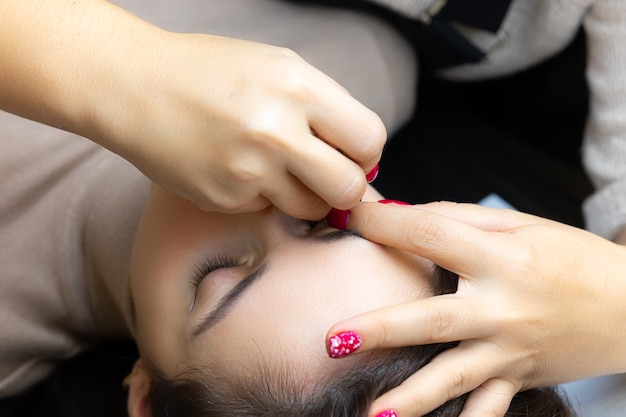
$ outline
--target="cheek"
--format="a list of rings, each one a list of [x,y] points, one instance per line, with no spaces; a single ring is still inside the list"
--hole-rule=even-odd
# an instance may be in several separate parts
[[[173,365],[185,350],[181,343],[185,340],[185,326],[188,314],[188,306],[192,297],[191,288],[185,274],[186,262],[186,246],[175,232],[164,235],[165,229],[156,227],[146,229],[147,233],[138,236],[133,252],[131,263],[131,289],[135,310],[136,322],[135,333],[141,356],[168,374],[174,370]]]
[[[180,277],[184,277],[185,250],[180,241],[175,235],[171,235],[167,240],[151,233],[145,235],[139,236],[134,247],[131,263],[131,288],[138,319],[154,317],[158,318],[162,315],[166,315],[169,309],[184,294],[183,287]]]
[[[185,321],[184,310],[184,302],[178,294],[172,290],[172,282],[166,278],[169,270],[165,267],[157,274],[148,272],[138,279],[133,289],[136,315],[136,340],[142,357],[168,374],[174,370],[173,364],[183,351],[182,347],[179,342],[184,336],[184,327],[180,323]]]

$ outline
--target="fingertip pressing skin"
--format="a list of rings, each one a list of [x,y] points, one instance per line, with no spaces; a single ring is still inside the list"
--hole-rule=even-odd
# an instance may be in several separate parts
[[[340,230],[344,230],[347,228],[350,218],[351,214],[350,210],[341,210],[336,208],[332,208],[325,218],[329,226]]]

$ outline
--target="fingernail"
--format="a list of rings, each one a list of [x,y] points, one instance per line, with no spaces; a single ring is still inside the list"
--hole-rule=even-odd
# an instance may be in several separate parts
[[[412,205],[409,203],[397,200],[385,199],[382,200],[379,200],[378,203],[384,204],[388,204],[405,205]]]
[[[358,350],[362,344],[362,337],[356,332],[349,331],[345,332],[339,333],[329,338],[328,349],[329,358],[340,358],[348,355]]]
[[[350,218],[350,210],[341,210],[332,208],[328,214],[326,220],[329,226],[339,229],[344,230],[347,228],[348,222]]]
[[[377,177],[379,172],[379,166],[378,164],[366,175],[366,179],[368,183],[370,183],[374,181]]]
[[[386,410],[381,412],[376,415],[376,417],[398,417],[397,413],[393,410],[389,409],[391,410]]]

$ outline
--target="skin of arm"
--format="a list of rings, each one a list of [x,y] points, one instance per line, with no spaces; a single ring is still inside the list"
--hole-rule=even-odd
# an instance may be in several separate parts
[[[626,336],[623,331],[626,313],[623,300],[626,295],[626,248],[583,230],[515,211],[486,208],[468,204],[438,203],[410,207],[372,203],[363,203],[352,209],[349,227],[357,230],[366,238],[415,253],[459,274],[459,286],[456,293],[400,305],[364,314],[339,322],[329,330],[329,336],[348,329],[359,333],[364,340],[360,352],[374,349],[460,340],[459,346],[443,353],[397,388],[381,396],[372,407],[371,417],[382,410],[393,409],[403,416],[420,416],[432,410],[449,399],[473,390],[463,410],[466,414],[504,416],[513,395],[520,390],[626,371]]]
[[[295,217],[320,218],[333,206],[347,208],[359,201],[366,187],[365,173],[373,169],[380,157],[386,138],[385,129],[379,117],[350,96],[346,90],[288,49],[218,36],[168,32],[145,22],[111,3],[100,0],[0,0],[0,108],[27,118],[82,135],[121,155],[157,183],[207,210],[237,212],[258,210],[272,203]]]

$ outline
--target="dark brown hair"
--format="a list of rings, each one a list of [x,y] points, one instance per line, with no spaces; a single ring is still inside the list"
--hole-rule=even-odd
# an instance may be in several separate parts
[[[339,369],[329,375],[319,375],[315,386],[305,386],[302,376],[282,365],[265,363],[255,367],[244,377],[234,376],[225,371],[223,365],[207,365],[201,369],[192,369],[172,380],[166,378],[156,370],[152,370],[153,380],[149,397],[153,417],[361,417],[366,416],[372,401],[385,392],[397,386],[426,364],[439,353],[456,345],[449,343],[394,349],[361,355],[362,366]],[[564,399],[552,388],[527,390],[515,395],[506,417],[571,417],[575,415]],[[455,292],[458,277],[440,268],[436,268],[432,285],[436,294]],[[461,412],[466,396],[451,400],[426,416],[432,417],[457,417]]]

